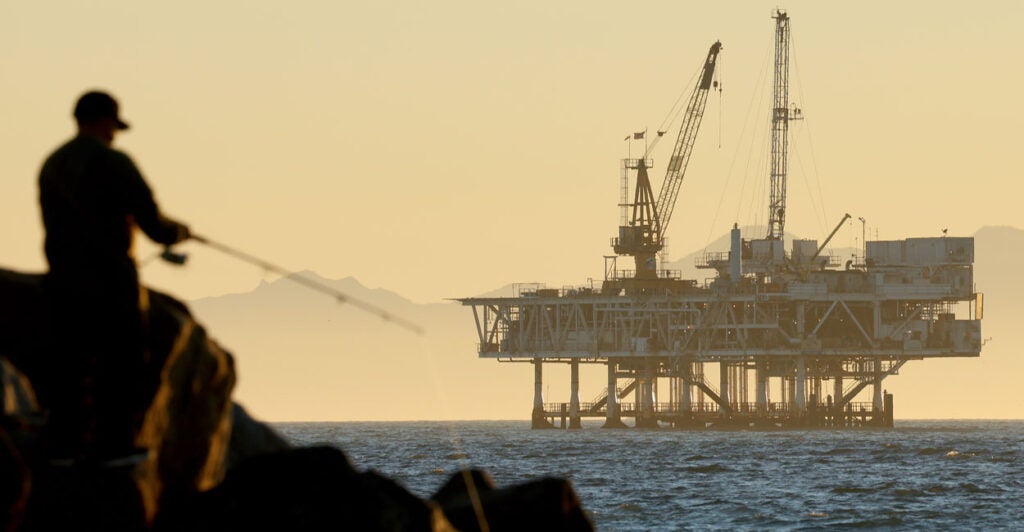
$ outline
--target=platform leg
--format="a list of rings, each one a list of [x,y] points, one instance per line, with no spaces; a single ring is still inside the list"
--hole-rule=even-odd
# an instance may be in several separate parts
[[[760,359],[756,362],[755,379],[755,401],[758,416],[762,417],[766,416],[768,400],[767,393],[768,386],[767,385],[768,378],[767,373],[767,360]]]
[[[805,357],[801,356],[796,359],[796,366],[797,372],[795,384],[795,394],[796,416],[803,418],[806,414],[806,395],[805,391],[806,383],[806,364]]]
[[[573,359],[570,363],[570,392],[569,415],[569,429],[581,429],[579,393],[579,363],[578,359]]]
[[[840,362],[838,367],[835,372],[834,381],[833,399],[834,403],[833,410],[833,422],[834,426],[842,427],[846,425],[844,410],[844,405],[841,405],[844,392],[843,388],[842,363]]]
[[[602,428],[626,428],[626,426],[621,420],[617,387],[617,383],[616,362],[612,359],[608,359],[608,378],[606,406],[606,421]]]
[[[658,423],[654,416],[655,362],[650,360],[646,360],[641,371],[642,377],[636,389],[637,403],[636,427],[651,428],[658,428]]]
[[[534,395],[531,427],[535,429],[554,428],[554,425],[546,419],[544,408],[543,395],[542,391],[543,389],[543,363],[541,358],[534,358],[533,362],[534,366]]]
[[[883,376],[881,370],[881,359],[876,358],[874,363],[875,377],[873,384],[873,388],[872,407],[873,411],[878,412],[882,411],[883,404],[882,403],[883,398],[882,395],[882,386]]]

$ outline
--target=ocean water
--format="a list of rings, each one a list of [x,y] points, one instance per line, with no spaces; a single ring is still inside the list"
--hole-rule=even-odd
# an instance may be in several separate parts
[[[860,430],[757,431],[601,430],[594,420],[580,431],[530,430],[528,421],[283,423],[273,425],[296,445],[329,444],[343,449],[357,468],[375,470],[390,476],[421,497],[428,497],[458,469],[469,466],[486,470],[500,487],[550,475],[571,480],[590,518],[599,530],[774,529],[809,529],[831,527],[898,529],[1024,529],[1024,421],[897,421],[894,429]]]

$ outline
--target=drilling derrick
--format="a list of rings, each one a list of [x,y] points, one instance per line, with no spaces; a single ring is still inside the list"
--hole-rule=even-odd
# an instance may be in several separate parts
[[[636,174],[632,203],[624,202],[623,206],[632,211],[628,224],[619,227],[619,237],[612,240],[612,245],[616,255],[633,256],[635,264],[635,279],[642,282],[633,283],[620,279],[629,291],[641,291],[652,286],[651,280],[658,280],[656,254],[663,249],[665,235],[703,116],[709,92],[716,84],[713,79],[718,55],[721,49],[721,42],[715,42],[711,47],[705,60],[701,73],[689,99],[672,155],[670,159],[657,201],[654,197],[648,173],[651,163],[645,152],[643,159],[625,159],[623,171],[635,170]]]
[[[788,158],[788,121],[801,119],[801,111],[795,107],[791,108],[788,95],[790,27],[788,15],[783,11],[777,11],[774,17],[776,21],[774,75],[772,124],[771,137],[771,161],[768,240],[783,240],[785,222]]]

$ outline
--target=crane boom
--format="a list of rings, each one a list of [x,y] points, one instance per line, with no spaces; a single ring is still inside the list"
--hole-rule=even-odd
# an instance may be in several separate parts
[[[721,41],[716,41],[710,48],[700,76],[688,103],[672,155],[668,164],[665,177],[656,204],[658,231],[660,237],[664,235],[669,224],[701,122],[704,112],[709,92],[713,84],[713,77],[718,55],[721,49]]]
[[[705,108],[709,90],[714,85],[713,74],[721,43],[716,41],[711,47],[703,66],[702,72],[686,109],[677,141],[658,200],[655,201],[647,170],[650,166],[646,152],[641,159],[627,159],[623,161],[623,175],[626,179],[630,170],[636,170],[636,185],[632,204],[625,197],[621,206],[625,209],[632,208],[632,215],[627,225],[619,226],[619,236],[611,241],[616,255],[632,256],[636,267],[635,278],[639,280],[650,280],[658,278],[656,255],[664,246],[663,236],[673,209]]]

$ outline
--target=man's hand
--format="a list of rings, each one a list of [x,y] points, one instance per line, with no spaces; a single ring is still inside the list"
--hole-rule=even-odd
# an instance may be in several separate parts
[[[178,226],[178,234],[176,244],[192,238],[192,234],[189,227],[187,225],[179,223]]]

